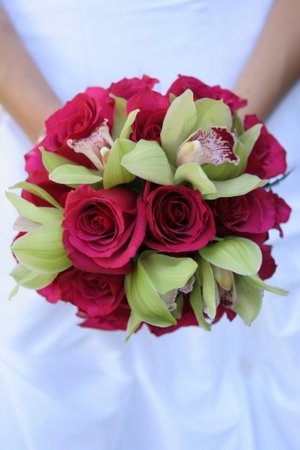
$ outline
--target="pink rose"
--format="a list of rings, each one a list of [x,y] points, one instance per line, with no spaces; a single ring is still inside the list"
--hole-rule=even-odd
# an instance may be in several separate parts
[[[154,140],[160,143],[160,135],[164,118],[165,118],[166,113],[169,106],[169,101],[167,97],[162,95],[159,93],[151,91],[142,94],[138,94],[130,98],[128,101],[126,110],[127,114],[136,109],[140,110],[132,126],[132,133],[130,137],[132,140],[136,142],[141,139],[150,140]]]
[[[216,231],[213,216],[208,206],[202,198],[200,192],[184,186],[161,186],[148,193],[145,189],[146,212],[148,225],[145,240],[145,244],[149,247],[159,251],[172,253],[196,251],[202,248],[215,237]]]
[[[146,223],[145,207],[140,196],[125,188],[119,187],[107,190],[102,189],[96,190],[84,184],[68,194],[65,207],[65,217],[63,223],[63,242],[70,258],[76,268],[85,271],[92,272],[122,274],[127,273],[131,267],[131,258],[135,256],[140,245],[144,238]]]
[[[263,179],[268,179],[285,173],[287,169],[286,156],[286,152],[276,139],[267,129],[265,125],[263,125],[260,135],[251,152],[248,161],[247,166],[245,171],[248,173],[254,174]],[[245,128],[248,129],[257,124],[262,122],[254,115],[249,115],[245,117]]]
[[[146,75],[141,78],[135,78],[127,79],[129,78],[124,78],[118,82],[112,83],[108,89],[108,92],[116,96],[123,98],[127,100],[134,95],[142,93],[151,91],[155,84],[156,84],[160,81],[158,79],[152,78]]]
[[[261,234],[266,232],[274,226],[275,222],[275,214],[276,214],[273,202],[270,197],[269,192],[262,188],[258,188],[244,195],[230,198],[220,198],[212,202],[209,202],[215,217],[218,231],[220,235],[228,234],[225,230],[229,230],[235,234],[243,234],[247,233],[254,234]]]
[[[79,312],[78,316],[84,319],[86,319],[79,325],[86,328],[92,328],[111,331],[122,330],[126,330],[130,314],[130,309],[128,304],[124,299],[116,309],[109,314],[104,316],[94,317],[90,317],[82,312]]]
[[[60,300],[72,303],[81,311],[87,314],[91,317],[102,316],[109,314],[116,309],[124,297],[124,277],[117,275],[110,275],[90,273],[71,268],[57,276],[55,280],[48,286],[38,291],[49,301],[54,303]]]
[[[223,100],[232,110],[236,110],[243,107],[247,104],[247,101],[238,97],[238,96],[229,90],[223,89],[219,86],[209,86],[201,81],[194,77],[185,76],[179,75],[177,79],[170,87],[167,94],[173,94],[176,96],[178,96],[188,89],[192,90],[194,97],[194,101],[203,98],[209,98],[217,100]]]

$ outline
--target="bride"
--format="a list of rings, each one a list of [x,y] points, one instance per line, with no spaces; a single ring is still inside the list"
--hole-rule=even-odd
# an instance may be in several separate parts
[[[290,290],[290,296],[282,300],[266,294],[261,315],[249,329],[237,319],[229,325],[224,318],[210,334],[194,326],[159,338],[143,329],[125,345],[123,332],[111,333],[79,328],[71,306],[62,302],[53,306],[33,292],[24,291],[9,303],[8,298],[12,284],[8,275],[14,264],[9,248],[13,235],[14,212],[1,193],[1,208],[0,397],[0,439],[7,450],[89,450],[216,449],[229,450],[286,449],[297,450],[299,437],[300,391],[297,369],[300,361],[298,357],[300,273],[299,224],[300,211],[299,190],[299,135],[300,85],[295,83],[300,74],[299,31],[300,8],[298,0],[256,0],[211,2],[204,0],[110,0],[57,0],[47,1],[3,0],[0,7],[0,101],[7,112],[0,111],[1,191],[23,178],[23,155],[42,132],[44,119],[64,102],[90,85],[107,86],[118,79],[146,74],[161,79],[160,90],[164,92],[179,73],[198,77],[207,83],[235,89],[238,94],[250,99],[245,113],[254,111],[262,118],[268,118],[268,127],[287,148],[289,167],[294,170],[284,182],[278,186],[278,191],[294,209],[292,219],[284,228],[285,240],[281,242],[277,235],[271,236],[278,268],[274,283]]]

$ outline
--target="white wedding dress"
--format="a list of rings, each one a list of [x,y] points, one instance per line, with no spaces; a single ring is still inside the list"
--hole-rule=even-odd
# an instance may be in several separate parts
[[[300,442],[300,375],[299,371],[300,305],[300,253],[299,240],[300,198],[299,180],[300,172],[299,129],[300,87],[298,83],[281,104],[268,122],[269,127],[288,150],[289,167],[295,170],[276,190],[292,205],[294,211],[290,223],[284,226],[285,239],[281,240],[274,234],[274,253],[279,267],[272,283],[291,290],[287,299],[266,294],[260,318],[248,329],[238,317],[232,324],[225,319],[209,333],[193,326],[156,339],[145,328],[125,344],[123,332],[110,333],[80,328],[72,306],[63,303],[50,305],[32,291],[23,290],[10,303],[7,298],[12,285],[8,275],[14,264],[9,248],[15,212],[1,194],[1,248],[0,357],[0,440],[3,450],[252,450],[297,450]],[[163,92],[179,73],[198,77],[208,83],[232,87],[252,49],[271,5],[271,0],[218,1],[200,0],[3,0],[3,4],[35,61],[63,102],[90,85],[107,86],[118,79],[146,74],[160,78]],[[30,144],[10,117],[3,112],[0,119],[1,191],[23,178],[23,154],[30,148]]]

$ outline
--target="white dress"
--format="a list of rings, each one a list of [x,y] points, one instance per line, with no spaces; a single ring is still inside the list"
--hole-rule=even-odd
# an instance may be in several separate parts
[[[276,110],[268,125],[288,150],[289,166],[296,169],[277,189],[294,208],[292,220],[284,227],[285,239],[273,238],[275,245],[274,254],[279,266],[273,282],[292,291],[287,299],[266,294],[261,315],[249,329],[238,318],[231,324],[225,319],[209,333],[192,326],[158,338],[143,330],[125,344],[123,332],[111,333],[79,328],[72,306],[65,304],[50,305],[33,292],[24,290],[10,303],[7,298],[12,284],[7,275],[14,264],[9,249],[15,212],[1,194],[1,220],[0,385],[0,443],[4,450],[201,450],[267,450],[299,449],[300,429],[300,376],[299,372],[300,304],[300,258],[299,239],[300,193],[298,180],[300,175],[299,128],[300,88],[297,84]],[[30,52],[52,86],[63,101],[92,85],[106,86],[120,78],[147,74],[161,79],[160,88],[163,92],[179,73],[198,77],[208,83],[232,87],[251,51],[271,5],[271,0],[218,1],[200,0],[3,0],[3,4]],[[0,120],[1,190],[24,178],[22,156],[31,146],[9,116],[3,113]]]

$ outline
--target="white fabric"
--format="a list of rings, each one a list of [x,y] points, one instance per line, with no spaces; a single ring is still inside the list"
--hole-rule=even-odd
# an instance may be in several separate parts
[[[11,228],[16,214],[1,193],[1,221],[0,386],[0,447],[9,450],[151,450],[155,449],[172,450],[241,450],[295,450],[299,448],[300,408],[299,353],[300,322],[299,175],[299,131],[300,88],[298,84],[275,111],[268,125],[289,151],[289,166],[296,169],[278,189],[295,210],[292,219],[284,228],[286,236],[282,242],[274,233],[274,254],[279,266],[273,282],[292,291],[287,299],[266,294],[261,315],[249,329],[237,318],[232,324],[224,320],[209,333],[195,327],[181,330],[158,339],[144,329],[125,344],[123,332],[110,333],[78,328],[73,307],[64,304],[50,305],[34,293],[25,290],[10,302],[6,299],[13,283],[7,278],[13,263],[8,246],[13,235]],[[2,2],[33,57],[62,100],[66,100],[89,85],[108,85],[119,78],[147,74],[162,79],[160,89],[164,90],[179,73],[196,76],[208,83],[218,83],[228,88],[232,87],[257,38],[271,4],[271,0],[218,1],[200,0],[44,0],[7,0]],[[24,177],[22,155],[31,146],[10,118],[3,113],[0,120],[1,176],[1,191]]]

